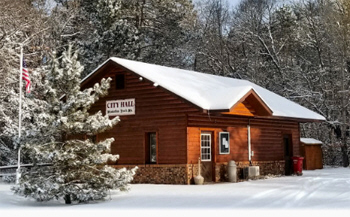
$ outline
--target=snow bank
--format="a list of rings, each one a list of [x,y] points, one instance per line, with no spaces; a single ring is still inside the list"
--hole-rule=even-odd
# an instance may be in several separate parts
[[[130,192],[112,192],[111,199],[106,201],[97,203],[66,206],[63,201],[55,201],[39,203],[32,200],[13,195],[10,189],[10,185],[3,183],[0,184],[0,212],[5,213],[12,214],[30,211],[37,212],[50,212],[52,214],[72,214],[80,211],[90,213],[96,212],[99,213],[108,212],[116,214],[120,212],[127,214],[126,216],[130,216],[130,213],[154,216],[155,213],[161,212],[165,213],[172,212],[201,213],[201,216],[221,212],[235,212],[239,211],[240,214],[248,212],[257,212],[261,213],[261,209],[268,211],[284,211],[290,214],[297,210],[305,212],[312,211],[333,212],[340,211],[340,215],[346,211],[350,211],[350,168],[327,168],[322,170],[308,171],[304,171],[304,176],[294,176],[274,178],[257,180],[238,183],[225,183],[209,184],[200,186],[192,185],[164,185],[142,184],[133,184]]]

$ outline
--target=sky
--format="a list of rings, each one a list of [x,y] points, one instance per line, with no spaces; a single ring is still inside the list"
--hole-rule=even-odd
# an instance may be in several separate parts
[[[232,6],[236,6],[241,0],[227,0],[230,5]]]

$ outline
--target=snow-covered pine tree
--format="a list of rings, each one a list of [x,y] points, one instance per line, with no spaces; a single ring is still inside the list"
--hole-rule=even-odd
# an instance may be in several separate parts
[[[105,198],[111,189],[127,190],[127,185],[133,178],[136,168],[131,170],[121,169],[117,170],[107,165],[107,161],[116,161],[119,156],[110,154],[110,146],[114,139],[108,139],[98,142],[94,141],[93,136],[114,126],[119,120],[118,116],[110,120],[108,116],[103,116],[101,112],[91,115],[88,111],[92,104],[96,102],[99,98],[105,96],[110,85],[110,79],[102,79],[100,84],[96,84],[91,88],[80,91],[80,78],[83,68],[78,61],[77,52],[72,52],[71,46],[66,50],[60,58],[53,58],[51,68],[46,75],[46,93],[49,109],[45,115],[47,122],[41,130],[41,141],[35,144],[26,143],[23,149],[31,156],[34,166],[31,170],[23,172],[18,186],[13,187],[14,192],[25,197],[32,197],[39,201],[46,201],[54,199],[64,199],[66,203],[99,200]],[[52,163],[52,166],[42,167],[39,163]]]

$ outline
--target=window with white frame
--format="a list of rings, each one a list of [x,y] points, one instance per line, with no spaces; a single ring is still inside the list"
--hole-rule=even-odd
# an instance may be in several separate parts
[[[229,136],[229,132],[220,132],[219,135],[219,145],[220,151],[219,149],[220,154],[229,154],[230,152],[230,145]]]
[[[202,133],[201,136],[201,160],[204,161],[211,161],[211,134],[207,133]]]

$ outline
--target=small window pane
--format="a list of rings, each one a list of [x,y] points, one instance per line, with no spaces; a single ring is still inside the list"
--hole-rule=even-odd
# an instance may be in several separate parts
[[[229,133],[227,132],[220,132],[219,135],[219,142],[220,154],[229,154],[230,152],[230,144]]]
[[[149,140],[150,144],[150,161],[151,163],[155,163],[157,162],[156,155],[157,157],[156,152],[156,133],[150,133],[149,136],[150,142]]]
[[[117,74],[116,77],[116,89],[124,89],[125,87],[125,78],[124,74]]]

